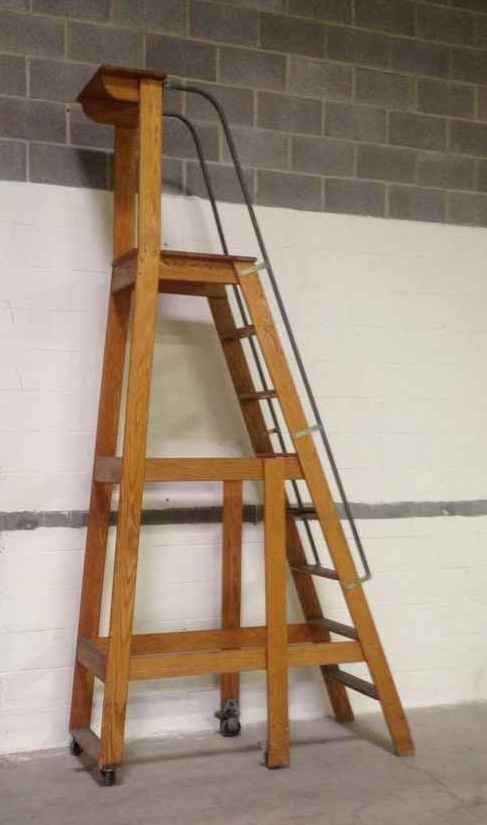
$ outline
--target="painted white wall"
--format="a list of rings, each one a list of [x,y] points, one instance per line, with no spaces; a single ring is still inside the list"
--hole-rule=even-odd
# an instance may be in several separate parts
[[[476,229],[260,208],[259,214],[284,295],[352,501],[375,502],[485,498],[487,455],[487,325],[486,232]],[[87,509],[110,262],[111,200],[107,193],[3,182],[0,186],[0,341],[0,510]],[[487,518],[437,518],[365,521],[359,525],[376,575],[367,588],[406,706],[487,699],[487,675],[483,629],[487,612]],[[0,536],[0,752],[9,752],[60,745],[65,741],[85,530],[39,529]],[[149,452],[153,455],[240,455],[250,452],[205,303],[201,299],[166,297],[160,304]],[[136,616],[138,631],[214,626],[219,622],[220,528],[216,525],[144,528]],[[142,684],[131,689],[128,734],[138,736],[209,727],[217,704],[216,679],[210,677]],[[172,248],[218,251],[206,203],[172,196],[166,200],[165,239]],[[260,527],[245,526],[245,623],[263,620],[262,544]],[[315,717],[323,711],[323,695],[317,674],[296,670],[292,676],[292,717]],[[150,488],[147,504],[215,503],[221,499],[219,484]],[[251,255],[255,248],[243,210],[234,204],[222,206],[232,251]],[[264,683],[260,674],[244,675],[243,720],[264,719]],[[345,618],[335,584],[322,582],[330,617]],[[376,707],[365,699],[351,697],[358,711]],[[248,489],[248,500],[256,500],[257,490]],[[291,618],[299,615],[292,596]]]

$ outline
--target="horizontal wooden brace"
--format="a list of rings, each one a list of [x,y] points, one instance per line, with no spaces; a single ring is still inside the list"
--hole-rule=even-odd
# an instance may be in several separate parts
[[[261,480],[263,476],[264,460],[259,458],[154,458],[145,460],[145,483],[182,482],[203,482],[237,480]],[[115,484],[120,482],[122,469],[122,459],[117,457],[97,457],[95,464],[94,481],[101,483],[111,483]],[[301,479],[303,475],[298,459],[292,456],[281,457],[277,454],[276,459],[284,463],[284,478],[289,479]]]
[[[191,676],[209,673],[227,673],[254,670],[264,670],[266,666],[266,651],[264,646],[257,648],[246,647],[234,650],[225,650],[131,655],[129,676],[130,680],[141,680],[157,678]],[[322,666],[350,662],[357,662],[365,660],[359,642],[326,642],[324,643],[304,643],[288,646],[288,667]]]
[[[131,642],[131,654],[146,654],[180,652],[200,650],[208,651],[226,647],[253,647],[265,644],[268,629],[264,626],[253,626],[243,628],[184,631],[149,634],[133,635]],[[288,625],[288,639],[289,643],[324,641],[327,637],[324,631],[316,621],[311,623],[298,623]],[[109,637],[99,637],[92,642],[101,653],[105,653],[108,649]]]

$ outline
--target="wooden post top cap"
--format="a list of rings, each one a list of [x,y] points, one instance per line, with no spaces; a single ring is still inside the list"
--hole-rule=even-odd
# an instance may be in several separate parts
[[[77,101],[82,103],[90,99],[131,102],[136,104],[139,100],[139,85],[141,80],[152,80],[163,84],[167,75],[151,70],[143,70],[117,66],[101,65],[90,80],[78,95]]]

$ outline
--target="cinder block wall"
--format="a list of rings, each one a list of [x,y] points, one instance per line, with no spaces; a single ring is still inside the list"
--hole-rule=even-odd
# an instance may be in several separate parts
[[[0,19],[0,174],[4,179],[109,188],[111,131],[92,127],[72,100],[99,62],[149,67],[197,82],[215,93],[226,106],[248,174],[250,188],[258,204],[326,211],[478,225],[487,225],[487,52],[487,4],[482,0],[255,0],[212,2],[198,0],[1,0]],[[232,201],[237,193],[222,138],[211,111],[197,99],[184,102],[174,95],[169,107],[184,110],[199,123],[207,157],[213,163],[218,196]],[[168,177],[176,187],[196,194],[203,190],[192,147],[180,124],[169,122],[167,133]]]

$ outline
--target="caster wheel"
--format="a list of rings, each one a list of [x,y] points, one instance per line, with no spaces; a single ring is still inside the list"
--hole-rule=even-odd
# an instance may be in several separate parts
[[[70,753],[74,756],[79,756],[81,755],[83,751],[81,747],[75,739],[72,739],[70,745]]]
[[[116,773],[114,769],[100,769],[101,784],[106,787],[115,785],[116,781]]]
[[[225,737],[234,737],[239,735],[241,731],[241,727],[239,719],[239,704],[238,700],[227,700],[224,704],[221,710],[215,713],[215,717],[220,720],[220,734]]]
[[[241,731],[241,726],[239,721],[237,717],[231,717],[222,721],[220,727],[220,732],[222,736],[227,737],[234,737],[239,735]]]

